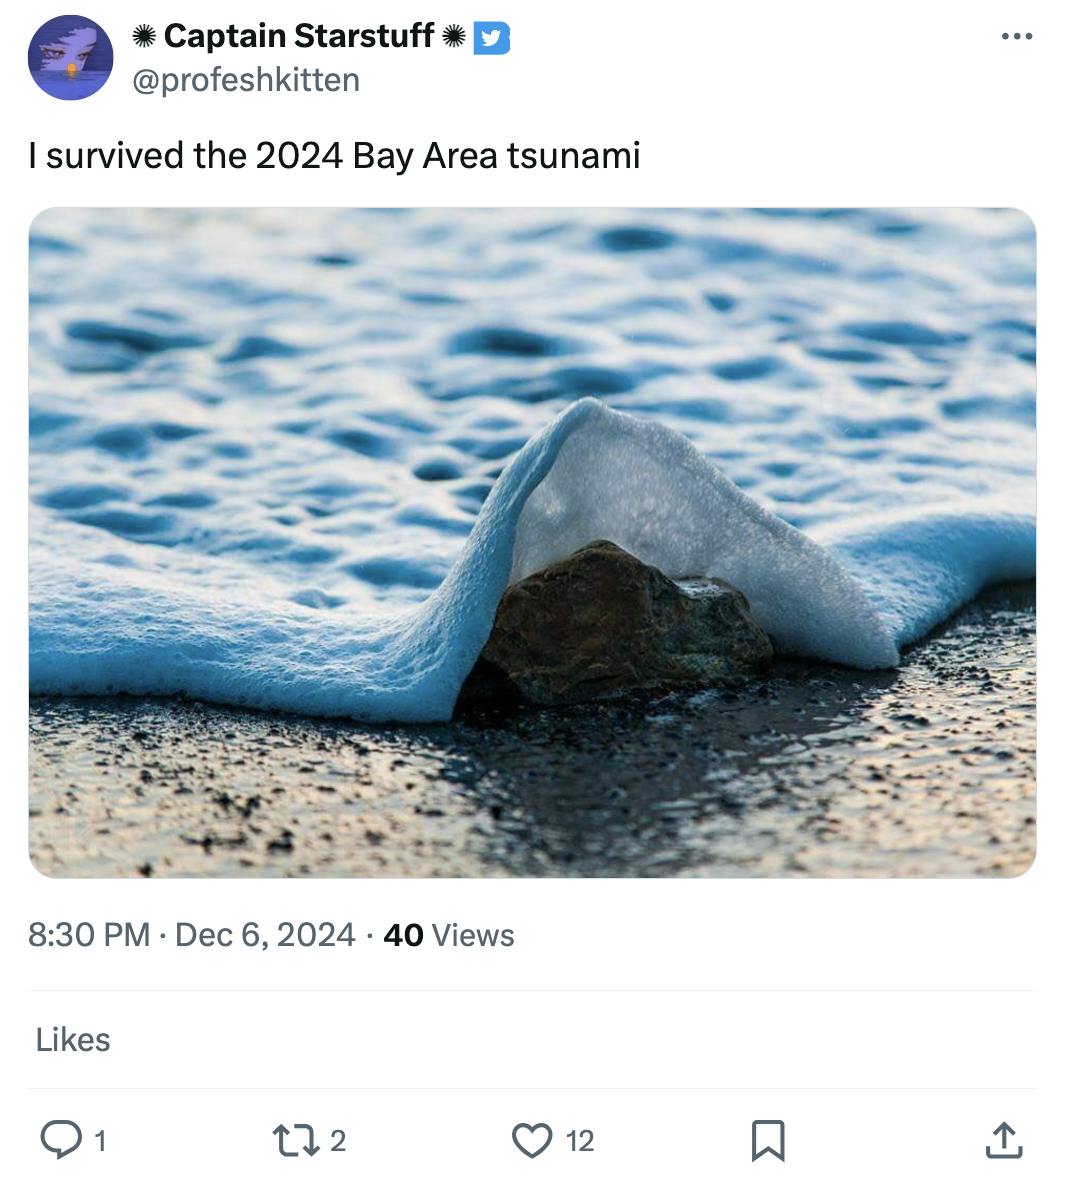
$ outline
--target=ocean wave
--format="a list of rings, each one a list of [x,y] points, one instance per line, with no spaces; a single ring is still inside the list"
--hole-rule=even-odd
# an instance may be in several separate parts
[[[271,708],[367,718],[445,718],[507,581],[596,535],[609,537],[674,574],[709,569],[746,590],[781,649],[857,665],[892,665],[900,648],[987,582],[1031,573],[1035,402],[1034,232],[1024,214],[1000,210],[861,211],[92,209],[46,210],[30,229],[30,462],[32,689],[59,693],[155,690]]]
[[[897,665],[902,649],[991,582],[1031,578],[1035,573],[1035,521],[1024,490],[931,509],[906,506],[895,516],[834,523],[810,536],[791,526],[746,494],[682,435],[657,421],[637,419],[587,397],[566,408],[513,457],[489,492],[456,563],[428,598],[411,608],[327,607],[308,595],[304,605],[226,583],[215,568],[208,587],[162,568],[117,566],[113,557],[86,561],[85,551],[56,552],[42,531],[31,557],[30,685],[32,693],[178,695],[267,709],[375,721],[436,721],[450,718],[460,688],[489,635],[498,602],[507,585],[596,539],[607,538],[673,576],[715,575],[742,589],[778,650],[864,669]],[[70,534],[92,533],[92,526],[67,526]]]

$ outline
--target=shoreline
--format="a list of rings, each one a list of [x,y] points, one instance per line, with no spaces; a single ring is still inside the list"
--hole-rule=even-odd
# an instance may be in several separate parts
[[[650,696],[548,710],[464,711],[448,725],[384,727],[255,712],[176,700],[125,698],[31,700],[30,851],[38,870],[52,876],[614,876],[1010,876],[1026,871],[1035,851],[1035,586],[1022,584],[992,588],[911,649],[897,671],[852,671],[810,662],[776,661],[770,675],[739,688]]]

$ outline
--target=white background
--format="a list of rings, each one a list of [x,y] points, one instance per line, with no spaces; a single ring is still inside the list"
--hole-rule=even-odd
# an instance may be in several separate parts
[[[37,91],[21,63],[35,26],[64,9],[22,6],[6,14],[2,327],[8,380],[1,439],[4,512],[3,828],[0,837],[3,908],[5,1154],[16,1185],[175,1186],[249,1176],[258,1185],[425,1184],[714,1185],[787,1178],[791,1186],[1060,1184],[1063,836],[1059,677],[1063,662],[1057,522],[1063,357],[1062,19],[1052,3],[573,4],[493,0],[485,7],[423,3],[85,3],[115,43],[115,74],[97,97],[64,105]],[[27,861],[25,783],[26,229],[45,206],[93,205],[1005,205],[1025,208],[1038,229],[1042,494],[1041,736],[1038,861],[1025,877],[1002,881],[57,882],[38,875]],[[253,147],[261,139],[371,140],[380,145],[642,145],[642,169],[633,172],[383,171],[29,173],[27,144],[171,145],[180,137]],[[505,58],[451,51],[183,51],[132,46],[134,24],[390,24],[506,19],[514,48]],[[344,951],[29,949],[29,920],[219,924],[348,919],[373,936]],[[303,65],[360,72],[359,95],[134,95],[133,69],[199,71],[217,64],[232,70]],[[508,951],[397,949],[380,942],[391,922],[510,926],[519,941]],[[319,1128],[348,1127],[349,1152],[287,1161],[273,1151],[275,1123],[313,1118]],[[68,1116],[107,1130],[108,1149],[54,1161],[36,1139],[44,1119]],[[34,1029],[59,1023],[112,1034],[107,1056],[35,1054]],[[788,1162],[749,1162],[749,1127],[756,1115],[789,1120]],[[511,1125],[543,1119],[557,1128],[552,1150],[531,1163],[510,1145]],[[1003,1117],[1018,1129],[1024,1160],[989,1163],[982,1150]],[[572,1126],[596,1129],[595,1154],[568,1154],[563,1133]]]

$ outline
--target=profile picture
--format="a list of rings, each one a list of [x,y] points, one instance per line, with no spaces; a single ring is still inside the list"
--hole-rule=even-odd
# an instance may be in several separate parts
[[[41,25],[30,40],[27,59],[31,75],[38,87],[53,97],[65,100],[83,99],[96,93],[109,78],[113,65],[113,52],[110,40],[98,23],[86,17],[70,14],[55,17]]]

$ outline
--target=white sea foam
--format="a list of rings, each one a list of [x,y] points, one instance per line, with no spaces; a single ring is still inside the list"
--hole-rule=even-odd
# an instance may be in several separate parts
[[[778,650],[864,668],[891,666],[899,661],[899,648],[968,599],[987,581],[1032,577],[1036,544],[1032,517],[983,511],[907,515],[839,536],[835,554],[758,506],[674,430],[617,413],[591,398],[574,404],[524,447],[496,483],[454,568],[427,601],[402,613],[330,615],[212,592],[208,596],[141,573],[124,582],[108,564],[73,568],[61,559],[35,560],[31,620],[31,688],[34,692],[172,694],[283,710],[373,720],[429,721],[449,718],[463,681],[488,637],[497,603],[506,585],[597,538],[610,539],[673,576],[716,575],[743,589]]]
[[[1033,228],[1018,212],[114,211],[47,211],[34,224],[31,260],[31,688],[36,692],[181,694],[247,706],[367,719],[443,720],[482,645],[505,584],[595,538],[608,537],[675,576],[714,573],[743,589],[780,650],[856,666],[893,666],[901,650],[989,582],[1033,575]]]

